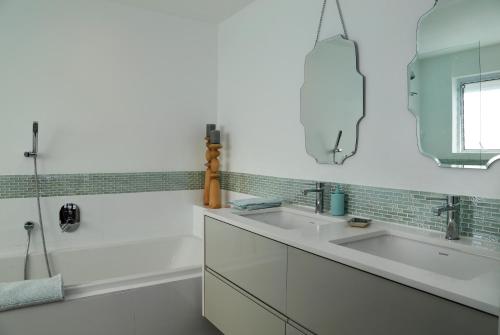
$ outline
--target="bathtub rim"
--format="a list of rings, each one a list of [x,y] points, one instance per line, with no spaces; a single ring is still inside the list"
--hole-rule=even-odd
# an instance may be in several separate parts
[[[202,264],[196,265],[186,266],[172,269],[167,271],[153,272],[146,273],[127,276],[117,277],[80,284],[64,286],[65,299],[66,301],[98,295],[130,290],[138,288],[157,285],[172,282],[199,277],[202,277]]]

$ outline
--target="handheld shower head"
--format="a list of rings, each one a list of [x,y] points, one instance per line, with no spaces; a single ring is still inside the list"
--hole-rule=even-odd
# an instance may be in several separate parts
[[[35,121],[33,123],[33,153],[36,154],[38,153],[38,123],[39,122]]]
[[[336,143],[334,148],[334,152],[341,152],[342,150],[343,149],[339,149],[339,146],[340,142],[343,132],[341,129],[338,133],[337,140],[336,138]]]

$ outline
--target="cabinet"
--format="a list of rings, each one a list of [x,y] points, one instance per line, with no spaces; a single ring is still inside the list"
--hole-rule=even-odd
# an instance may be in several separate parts
[[[285,335],[285,321],[281,319],[230,285],[209,272],[205,272],[205,316],[209,320],[221,331],[226,335]],[[296,333],[286,333],[291,335]]]
[[[468,307],[298,249],[205,216],[205,316],[226,335],[280,334],[293,335],[357,335],[361,334],[382,335],[472,335],[498,335],[498,317]]]
[[[284,313],[285,309],[286,281],[286,268],[287,246],[267,238],[249,232],[206,216],[205,221],[205,265],[209,268],[277,310]]]
[[[287,316],[317,334],[330,334],[353,335],[366,334],[379,335],[441,335],[445,334],[462,335],[478,334],[485,335],[496,335],[498,318],[476,310],[388,280],[336,262],[290,247],[288,252],[287,301]]]

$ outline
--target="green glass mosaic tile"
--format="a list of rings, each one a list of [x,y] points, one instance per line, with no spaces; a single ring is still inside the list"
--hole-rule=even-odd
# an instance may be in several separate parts
[[[406,224],[412,226],[440,231],[444,231],[446,224],[446,215],[439,217],[432,213],[432,208],[443,204],[442,201],[425,200],[430,197],[442,197],[446,195],[426,192],[382,188],[347,184],[340,184],[346,195],[346,213],[391,222]],[[272,197],[281,197],[292,203],[309,206],[314,206],[315,194],[304,196],[302,190],[311,186],[315,182],[308,180],[291,179],[231,172],[221,172],[221,184],[223,189],[257,196]],[[500,242],[500,200],[462,196],[460,218],[462,235],[496,242]],[[324,200],[325,210],[329,210],[330,200],[330,191],[335,183],[324,183],[327,189]]]
[[[203,188],[204,178],[203,172],[199,171],[174,171],[172,172],[119,173],[77,174],[58,174],[40,175],[40,188],[42,197],[73,195],[81,195],[127,193],[165,191],[190,190],[195,190]],[[35,196],[35,181],[33,175],[4,175],[0,177],[0,199],[13,198],[26,198]]]
[[[169,172],[122,173],[85,174],[56,174],[40,176],[40,189],[43,197],[72,195],[85,195],[185,190],[196,190],[204,188],[204,171],[175,171]],[[348,184],[340,184],[346,195],[346,210],[348,214],[356,215],[428,229],[444,231],[446,216],[437,217],[432,212],[432,207],[442,205],[442,201],[428,201],[427,197],[444,197],[444,194],[372,187]],[[315,183],[309,180],[293,179],[229,172],[221,172],[221,189],[259,196],[281,197],[292,203],[314,207],[315,194],[304,196],[302,190],[311,186]],[[500,242],[500,200],[462,196],[460,218],[462,235],[493,241]],[[0,199],[34,197],[35,190],[34,177],[30,175],[0,175]],[[335,183],[325,183],[327,190],[325,194],[325,210],[329,210],[330,191]]]

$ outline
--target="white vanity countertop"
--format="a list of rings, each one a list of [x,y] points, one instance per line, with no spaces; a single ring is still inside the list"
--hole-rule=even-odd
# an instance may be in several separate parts
[[[292,211],[300,215],[306,214],[313,218],[329,221],[333,224],[320,225],[299,229],[284,229],[248,218],[237,214],[249,213],[227,208],[207,211],[206,215],[243,229],[332,260],[394,281],[500,317],[500,271],[468,280],[458,279],[419,268],[332,243],[330,241],[346,241],[356,236],[369,234],[378,235],[385,232],[432,244],[439,247],[448,248],[476,255],[486,256],[500,260],[500,244],[479,241],[467,238],[456,241],[449,241],[444,239],[444,233],[425,230],[397,224],[374,221],[366,228],[353,228],[347,225],[348,217],[334,217],[325,214],[317,215],[308,207],[287,207],[287,211]],[[251,213],[265,212],[270,210],[260,210]]]

